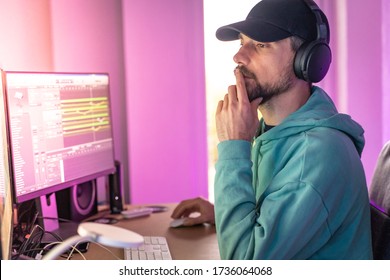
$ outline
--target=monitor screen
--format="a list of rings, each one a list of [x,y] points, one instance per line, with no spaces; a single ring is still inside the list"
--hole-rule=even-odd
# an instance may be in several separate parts
[[[1,259],[10,259],[11,257],[13,222],[13,203],[11,185],[11,181],[9,161],[9,152],[8,137],[6,121],[6,112],[3,86],[1,73],[0,75],[0,223],[1,247],[0,249]]]
[[[109,75],[102,73],[48,73],[26,72],[5,72],[6,90],[10,136],[13,181],[16,199],[17,203],[25,201],[55,192],[59,190],[115,172],[114,152],[109,97]]]

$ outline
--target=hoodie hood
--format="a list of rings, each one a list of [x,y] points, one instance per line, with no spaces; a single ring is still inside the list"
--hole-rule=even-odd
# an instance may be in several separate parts
[[[325,127],[338,130],[349,136],[353,142],[360,156],[365,144],[363,128],[348,115],[339,113],[330,97],[319,87],[313,86],[311,90],[312,93],[308,101],[298,110],[290,115],[280,124],[267,132],[260,135],[256,140],[265,141],[269,141],[287,137],[296,134],[318,127]],[[261,120],[261,125],[264,126],[264,119]]]

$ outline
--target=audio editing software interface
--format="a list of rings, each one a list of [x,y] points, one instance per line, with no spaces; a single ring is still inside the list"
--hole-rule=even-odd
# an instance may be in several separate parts
[[[113,144],[109,104],[108,75],[59,74],[7,73],[7,91],[9,107],[9,115],[13,161],[14,177],[17,195],[21,195],[82,177],[86,174],[96,174],[100,169],[107,170],[107,166],[112,166],[113,161]]]

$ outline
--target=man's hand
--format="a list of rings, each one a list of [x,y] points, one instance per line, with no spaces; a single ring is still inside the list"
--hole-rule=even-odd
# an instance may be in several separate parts
[[[235,69],[236,85],[229,86],[228,90],[228,94],[226,94],[224,100],[219,101],[216,112],[216,120],[217,134],[220,141],[231,140],[243,140],[252,141],[258,128],[259,124],[257,109],[262,99],[262,98],[255,99],[251,102],[249,101],[245,85],[245,81],[243,76],[239,69]]]
[[[185,200],[180,203],[174,210],[170,218],[176,219],[186,217],[188,218],[184,222],[183,226],[190,226],[204,223],[208,223],[215,224],[214,205],[208,201],[202,198],[195,198],[193,199]],[[200,215],[196,217],[189,217],[193,213],[200,213]]]

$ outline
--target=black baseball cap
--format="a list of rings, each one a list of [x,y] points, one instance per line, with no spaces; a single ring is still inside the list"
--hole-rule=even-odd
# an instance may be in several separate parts
[[[306,41],[314,41],[317,37],[316,17],[307,4],[302,0],[262,0],[252,8],[245,20],[221,27],[216,32],[216,37],[222,41],[230,41],[238,39],[238,35],[241,33],[256,41],[265,42],[274,42],[292,36],[297,36]],[[328,24],[325,14],[321,11],[322,20]]]

